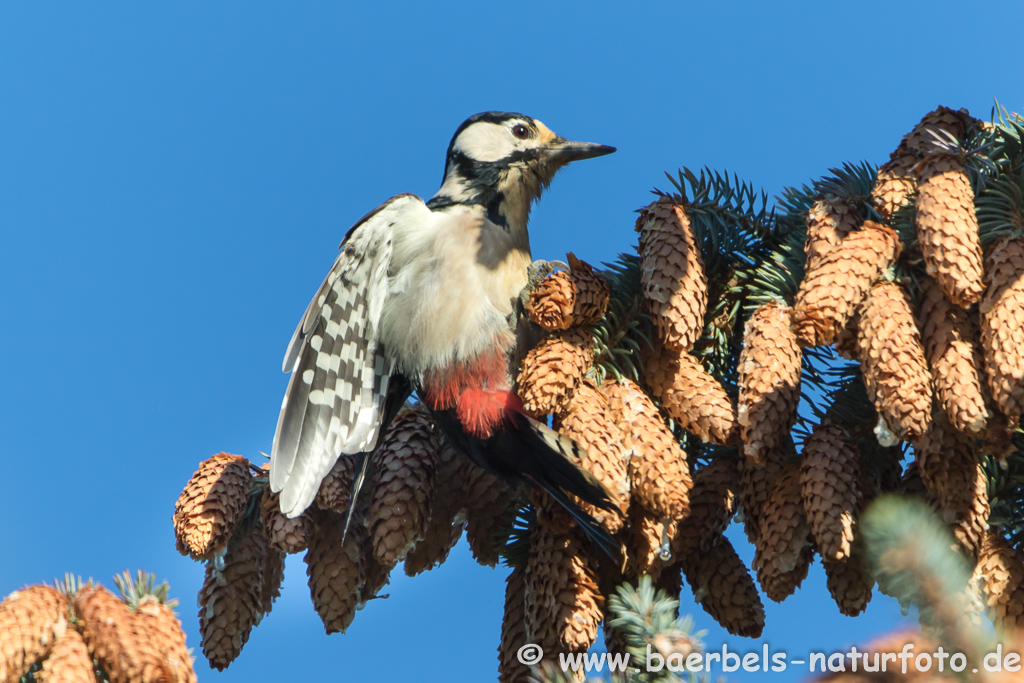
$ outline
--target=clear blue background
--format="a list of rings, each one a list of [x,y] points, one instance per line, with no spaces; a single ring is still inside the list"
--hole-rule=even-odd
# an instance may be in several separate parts
[[[618,154],[566,169],[532,216],[534,256],[559,259],[569,249],[592,263],[611,259],[634,244],[633,212],[681,164],[729,169],[774,194],[849,160],[880,163],[921,116],[941,103],[987,118],[994,97],[1013,110],[1024,108],[1020,44],[1024,7],[1019,1],[985,3],[981,12],[962,2],[484,3],[182,3],[3,3],[0,7],[0,417],[3,490],[0,499],[0,594],[70,571],[105,581],[124,568],[146,568],[169,580],[191,643],[199,652],[195,600],[204,571],[174,550],[170,520],[174,500],[200,460],[221,449],[258,459],[269,448],[286,379],[279,366],[288,337],[350,224],[390,195],[407,190],[429,197],[438,186],[449,136],[466,115],[504,108],[534,115],[565,136],[619,146]],[[236,681],[302,675],[335,681],[414,676],[420,681],[494,681],[504,572],[477,567],[461,544],[445,566],[413,580],[396,573],[389,595],[361,612],[347,635],[326,637],[311,606],[300,556],[290,557],[283,595],[228,672],[211,672],[201,654],[196,666],[203,680]],[[838,614],[817,564],[801,591],[781,605],[767,603],[766,642],[792,655],[859,642],[899,621],[899,607],[877,593],[864,617],[851,620]],[[711,646],[758,650],[761,644],[727,637],[684,593],[684,609],[693,611]],[[787,681],[806,677],[792,669],[784,674],[733,674],[733,679]]]

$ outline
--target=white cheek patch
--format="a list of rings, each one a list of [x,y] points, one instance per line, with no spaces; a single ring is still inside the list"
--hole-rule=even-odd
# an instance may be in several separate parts
[[[453,151],[462,153],[474,160],[485,162],[494,162],[506,157],[516,151],[515,141],[505,125],[482,121],[472,124],[460,133],[453,146]]]

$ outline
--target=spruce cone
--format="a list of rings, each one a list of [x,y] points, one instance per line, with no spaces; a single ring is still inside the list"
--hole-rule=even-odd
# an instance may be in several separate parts
[[[743,519],[745,532],[750,542],[755,543],[758,535],[760,522],[764,515],[765,507],[770,491],[783,469],[785,463],[795,458],[796,451],[791,437],[787,434],[779,447],[768,452],[762,464],[744,457],[739,463],[740,479],[740,498],[744,512]]]
[[[689,512],[689,491],[693,485],[685,453],[668,428],[655,405],[642,389],[627,379],[606,383],[603,388],[608,398],[611,415],[623,435],[625,447],[633,452],[627,465],[632,498],[656,516],[676,520],[684,518]]]
[[[680,561],[695,598],[712,618],[733,635],[756,638],[761,635],[765,621],[764,609],[752,577],[728,539],[724,537],[720,537],[702,554],[692,554],[681,557]]]
[[[260,600],[260,608],[262,615],[269,614],[276,599],[280,597],[280,590],[283,582],[285,562],[287,554],[281,551],[268,547],[264,556]]]
[[[640,506],[631,506],[629,513],[628,528],[625,533],[626,557],[627,564],[626,573],[630,576],[650,575],[656,582],[667,565],[672,562],[671,544],[676,532],[676,523],[651,513]]]
[[[597,274],[591,266],[569,253],[567,258],[571,271],[567,273],[560,271],[551,274],[542,281],[526,301],[525,308],[531,320],[545,330],[551,332],[592,325],[604,317],[610,297],[610,293],[604,278]]]
[[[936,398],[952,424],[957,430],[977,433],[986,428],[988,414],[981,384],[981,354],[976,342],[977,334],[974,324],[966,312],[951,303],[934,280],[928,277],[922,284],[918,317],[918,323],[932,375]]]
[[[1014,421],[1024,412],[1024,239],[1003,237],[997,240],[990,249],[985,266],[986,291],[980,306],[982,343],[984,352],[988,386],[999,409]]]
[[[802,500],[807,521],[817,548],[824,560],[843,562],[850,557],[854,535],[855,516],[860,498],[857,484],[860,455],[855,444],[843,428],[830,422],[817,425],[805,443],[802,458],[801,481]]]
[[[154,599],[142,599],[137,609],[138,618],[150,633],[153,640],[157,643],[168,666],[175,675],[176,683],[196,683],[197,678],[193,666],[193,659],[187,646],[185,634],[180,621],[172,608]],[[91,656],[89,659],[91,671]]]
[[[899,238],[891,228],[871,221],[865,221],[862,228],[851,233],[841,243],[821,259],[813,270],[807,272],[799,287],[793,313],[793,324],[796,337],[803,346],[815,346],[832,343],[847,323],[871,287],[895,260],[899,252]]]
[[[775,448],[794,423],[800,394],[801,350],[791,328],[790,309],[773,302],[760,306],[747,321],[738,365],[739,381],[739,395],[737,416],[746,457],[760,462],[764,460],[765,453]]]
[[[688,351],[702,334],[707,306],[707,280],[700,248],[684,207],[674,204],[670,198],[664,197],[641,210],[635,227],[640,234],[638,250],[640,256],[641,280],[645,300],[659,337],[667,347],[677,351]]]
[[[368,537],[368,532],[361,520],[353,519],[343,544],[342,539],[345,516],[339,513],[323,511],[317,515],[317,527],[304,558],[307,566],[307,576],[313,604],[324,625],[327,634],[345,631],[351,623],[361,600],[364,577],[364,562],[362,558],[363,541]]]
[[[715,543],[728,526],[736,508],[736,495],[739,479],[737,458],[720,456],[696,472],[690,496],[690,514],[679,523],[673,546],[679,557],[702,553]]]
[[[51,586],[35,585],[10,593],[0,604],[0,666],[0,681],[16,682],[31,669],[34,664],[50,652],[55,640],[67,627],[67,598]]]
[[[88,650],[80,632],[72,628],[68,628],[54,640],[52,650],[39,671],[34,674],[34,680],[43,683],[80,683],[97,680],[94,671],[93,659]],[[9,679],[4,678],[0,680],[18,680],[17,678]]]
[[[426,413],[418,410],[409,410],[399,415],[393,422],[374,456],[375,474],[367,525],[373,537],[374,555],[381,564],[391,568],[403,559],[416,542],[422,538],[426,529],[438,458],[441,447],[438,430]]]
[[[602,276],[595,272],[591,265],[578,259],[573,253],[568,253],[567,258],[576,292],[576,299],[573,309],[573,324],[577,326],[591,326],[596,324],[605,316],[610,298],[610,291],[606,281]]]
[[[916,154],[908,148],[904,140],[890,156],[890,160],[879,168],[875,184],[872,190],[872,196],[875,207],[886,220],[890,221],[895,213],[903,206],[909,203],[909,199],[916,190],[916,181],[917,175],[915,169],[918,160]]]
[[[413,576],[440,565],[445,561],[451,549],[456,545],[466,526],[464,508],[467,494],[464,476],[466,455],[445,441],[439,452],[439,462],[436,477],[436,484],[429,512],[429,518],[423,538],[412,548],[406,557],[404,566],[407,576]]]
[[[579,464],[605,486],[612,495],[612,500],[621,512],[621,516],[574,498],[583,510],[589,514],[610,533],[615,533],[621,529],[629,506],[629,482],[627,474],[627,460],[629,453],[624,444],[624,436],[610,415],[608,400],[590,380],[583,380],[573,395],[566,414],[559,416],[555,423],[556,430],[571,438],[583,447]]]
[[[983,467],[979,464],[975,469],[976,473],[974,480],[973,495],[969,508],[959,516],[953,528],[953,534],[971,559],[977,559],[981,552],[984,538],[988,528],[988,521],[990,514],[990,505],[987,490],[987,478]]]
[[[959,141],[965,137],[969,122],[969,118],[965,110],[955,111],[941,105],[935,110],[926,114],[910,133],[905,138],[905,142],[910,150],[926,153],[940,151],[946,147],[943,143],[951,136]]]
[[[252,482],[248,461],[242,456],[219,453],[202,462],[178,498],[173,517],[173,522],[179,551],[198,560],[205,560],[213,553],[220,551],[228,542],[235,528],[241,520],[248,504]]]
[[[462,459],[463,475],[466,484],[465,511],[467,523],[466,530],[466,538],[473,556],[480,565],[494,567],[498,563],[500,550],[504,544],[515,521],[518,492],[504,480],[476,465],[467,457]]]
[[[531,670],[517,658],[518,649],[528,643],[525,618],[525,568],[521,566],[513,569],[506,580],[505,600],[500,643],[498,649],[498,661],[499,683],[529,683],[531,679]]]
[[[839,356],[849,360],[857,360],[858,356],[857,346],[858,342],[860,315],[855,313],[847,322],[844,327],[835,338],[834,344],[836,352]]]
[[[836,198],[818,200],[809,210],[806,222],[807,228],[805,243],[805,271],[809,271],[816,267],[828,252],[840,244],[849,233],[856,229],[861,221],[857,211],[847,201]]]
[[[975,439],[958,431],[950,425],[944,413],[938,411],[933,417],[930,429],[914,443],[914,451],[922,481],[928,490],[943,507],[959,514],[966,513],[973,505],[974,485],[979,459],[975,447]]]
[[[652,391],[652,395],[660,401],[666,412],[684,428],[704,441],[724,445],[734,444],[739,436],[736,409],[722,385],[689,353],[678,353],[665,349],[655,349],[645,362],[645,380]]]
[[[833,561],[822,558],[827,580],[827,588],[842,614],[852,617],[858,615],[864,611],[871,599],[875,581],[866,566],[863,556],[855,549],[852,555],[843,561]]]
[[[573,392],[594,362],[594,343],[592,334],[588,330],[573,329],[547,337],[527,353],[518,377],[518,393],[527,412],[535,416],[556,414],[565,410]]]
[[[340,513],[346,513],[350,502],[352,488],[355,476],[355,457],[342,453],[330,471],[321,482],[315,501],[316,506],[323,510],[328,510]]]
[[[931,376],[926,363],[919,333],[915,324],[908,297],[903,288],[892,282],[882,282],[873,287],[861,311],[860,332],[858,339],[859,352],[866,389],[878,413],[890,430],[906,441],[923,435],[931,423],[932,388]]]
[[[80,621],[83,637],[89,651],[108,675],[111,683],[168,683],[180,680],[188,680],[187,675],[181,679],[175,675],[175,669],[165,649],[166,644],[158,641],[148,627],[151,617],[135,613],[127,604],[102,586],[91,586],[78,590],[73,599],[73,608]]]
[[[771,491],[759,533],[753,564],[763,591],[773,601],[780,602],[793,593],[806,576],[813,554],[810,537],[802,501],[800,465],[794,462],[786,465]]]
[[[974,194],[961,162],[950,155],[926,159],[920,170],[916,208],[916,218],[918,239],[928,274],[935,278],[948,298],[958,306],[966,308],[980,300],[983,292],[982,275],[982,255],[978,225],[974,205]]]
[[[297,553],[305,550],[308,546],[311,530],[311,522],[308,510],[295,518],[288,518],[281,512],[279,494],[271,492],[269,486],[264,489],[261,500],[261,520],[263,532],[267,539],[271,548],[286,553]]]
[[[1024,556],[1021,552],[1010,547],[1002,537],[990,530],[985,536],[976,571],[979,577],[988,613],[999,630],[1018,629],[1024,626]]]
[[[263,593],[263,574],[267,549],[266,540],[254,525],[253,528],[241,531],[232,538],[223,560],[223,568],[218,568],[216,559],[208,561],[203,585],[198,595],[201,647],[212,668],[223,670],[239,655],[253,629],[261,620],[264,614]]]
[[[576,297],[576,289],[571,275],[564,271],[556,271],[544,278],[530,294],[525,303],[525,309],[530,319],[546,331],[568,330],[573,324],[573,313]]]
[[[559,534],[539,523],[531,532],[530,553],[524,577],[524,613],[528,642],[540,644],[547,655],[552,656],[557,652],[584,652],[594,643],[603,615],[604,598],[598,588],[597,574],[590,562],[586,547],[577,530],[567,534]]]

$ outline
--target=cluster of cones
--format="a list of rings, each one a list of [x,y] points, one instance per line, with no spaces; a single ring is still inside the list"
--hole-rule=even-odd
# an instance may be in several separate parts
[[[855,198],[824,197],[813,206],[807,219],[806,272],[789,315],[796,343],[801,347],[834,344],[841,355],[859,361],[865,388],[879,418],[874,432],[881,446],[912,443],[915,458],[896,487],[891,462],[871,478],[846,430],[825,420],[805,444],[803,463],[805,503],[809,486],[819,488],[818,512],[808,511],[808,522],[829,570],[829,544],[822,544],[816,524],[839,513],[852,525],[858,510],[881,488],[895,488],[925,497],[950,525],[965,554],[976,562],[980,573],[994,572],[992,547],[1008,551],[993,535],[986,536],[989,505],[982,455],[1004,458],[1011,449],[1008,435],[1016,428],[1024,403],[1024,238],[1005,235],[991,242],[984,256],[971,183],[963,165],[961,143],[979,123],[964,113],[941,107],[925,116],[880,170],[872,194],[873,208],[884,221],[860,220]],[[900,215],[913,217],[916,239],[910,243],[911,255],[900,263],[901,240],[891,226]],[[822,438],[834,443],[814,456],[807,451]],[[761,452],[745,443],[748,458]],[[1002,598],[990,595],[990,605],[997,607]],[[923,261],[923,273],[911,264]],[[984,581],[994,587],[1002,580]]]
[[[116,596],[101,585],[68,579],[53,586],[37,584],[12,592],[0,604],[0,683],[16,683],[23,678],[50,683],[81,683],[85,681],[116,683],[193,683],[197,680],[181,626],[173,610],[174,602],[166,600],[167,584],[155,586],[152,577],[140,572],[135,580],[127,572],[115,578],[122,597]]]
[[[201,463],[177,500],[173,521],[179,551],[206,564],[205,579],[198,598],[201,647],[211,666],[223,670],[239,655],[253,629],[271,609],[280,592],[286,554],[303,552],[311,597],[327,633],[344,632],[353,621],[356,611],[379,594],[389,581],[390,572],[401,562],[410,577],[440,565],[465,531],[472,553],[481,564],[495,566],[504,540],[499,530],[510,529],[515,519],[517,492],[441,440],[439,431],[424,410],[406,409],[395,419],[375,457],[373,479],[356,502],[348,530],[344,528],[356,466],[353,456],[342,456],[322,483],[313,506],[293,520],[280,513],[278,495],[269,491],[267,466],[257,467],[241,456],[220,453]]]
[[[875,587],[859,537],[858,518],[872,500],[887,490],[920,495],[939,513],[972,563],[991,614],[1003,625],[1024,620],[1024,557],[986,529],[990,510],[981,455],[1006,456],[1024,401],[1024,239],[1014,235],[982,240],[961,144],[980,124],[963,113],[941,108],[923,118],[879,171],[871,196],[821,193],[807,212],[804,273],[790,302],[779,296],[747,310],[732,390],[720,369],[709,373],[708,336],[732,340],[731,313],[716,318],[722,291],[711,291],[702,253],[707,241],[691,221],[687,202],[664,195],[642,210],[637,221],[641,321],[637,335],[609,329],[609,279],[569,254],[569,269],[551,274],[532,291],[524,308],[544,338],[524,355],[516,385],[526,410],[584,446],[583,466],[611,491],[618,512],[582,506],[619,542],[620,562],[593,548],[565,512],[542,494],[515,489],[479,468],[445,442],[426,412],[407,408],[392,425],[373,460],[373,480],[359,501],[342,544],[356,461],[344,455],[321,486],[315,505],[295,520],[282,517],[264,471],[239,456],[218,454],[202,464],[177,501],[174,523],[180,551],[207,563],[199,603],[203,651],[216,669],[229,665],[279,593],[285,553],[304,552],[313,602],[328,632],[345,631],[358,608],[379,594],[399,562],[410,576],[441,564],[464,531],[476,560],[493,567],[502,554],[510,565],[499,659],[501,681],[525,681],[530,674],[515,655],[523,643],[537,643],[549,655],[587,650],[596,640],[608,597],[620,583],[647,574],[674,596],[686,581],[705,610],[732,634],[757,637],[764,627],[764,610],[756,587],[778,602],[797,590],[816,555],[822,558],[832,596],[843,615],[863,612]],[[829,346],[858,364],[873,413],[867,424],[844,413],[838,400],[809,428],[799,453],[792,436],[810,347]],[[751,574],[723,532],[738,513],[756,550]],[[606,358],[619,353],[638,360],[636,382],[622,376]],[[702,467],[681,446],[698,442],[716,445]],[[911,443],[916,459],[902,472],[899,443]],[[615,629],[605,628],[609,649],[620,650]]]

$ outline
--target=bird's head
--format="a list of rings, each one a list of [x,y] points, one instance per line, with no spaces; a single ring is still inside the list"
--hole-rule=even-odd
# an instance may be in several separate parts
[[[448,148],[444,179],[441,188],[429,204],[433,209],[456,204],[478,204],[484,206],[490,220],[512,231],[525,231],[530,207],[560,168],[573,161],[606,155],[615,151],[614,147],[592,143],[569,141],[554,133],[537,119],[517,113],[499,112],[486,112],[469,117],[456,131]]]

